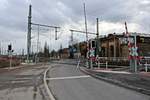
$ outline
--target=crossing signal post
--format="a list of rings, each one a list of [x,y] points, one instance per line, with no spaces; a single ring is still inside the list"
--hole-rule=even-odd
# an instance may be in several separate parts
[[[137,62],[139,57],[138,52],[138,48],[136,43],[137,41],[135,40],[137,40],[136,36],[137,38],[136,33],[132,34],[134,35],[133,38],[134,42],[132,43],[130,43],[129,47],[128,45],[129,49],[129,56],[130,66],[130,70],[136,72],[137,72],[137,66],[138,68]]]
[[[96,56],[96,41],[95,40],[91,40],[89,43],[89,49],[90,47],[89,54],[90,68],[94,69],[93,68],[93,62],[95,62]]]
[[[8,45],[8,51],[11,51],[12,49],[12,45],[10,45],[12,44]]]
[[[132,71],[137,72],[137,68],[138,66],[137,65],[138,55],[139,57],[138,52],[138,48],[136,42],[137,38],[136,40],[136,32],[134,35],[134,42],[132,46],[130,48],[130,54],[129,52],[130,60],[130,67]]]
[[[131,71],[137,72],[137,67],[138,67],[137,63],[139,56],[138,58],[138,54],[137,41],[137,36],[135,32],[133,35],[132,34],[134,42],[130,42],[132,41],[128,38],[130,37],[127,26],[127,24],[125,21],[125,27],[127,39],[128,45],[129,54],[130,68]]]
[[[8,51],[9,61],[10,65],[9,63],[10,67],[8,68],[11,69],[12,65],[12,52],[15,50],[12,50],[12,45],[10,43],[8,46]]]

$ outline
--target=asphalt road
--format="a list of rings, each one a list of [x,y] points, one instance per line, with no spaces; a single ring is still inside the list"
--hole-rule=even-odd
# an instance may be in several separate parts
[[[43,77],[43,71],[49,66],[41,65],[38,65],[34,66],[28,66],[16,69],[11,71],[7,71],[2,73],[0,73],[0,100],[47,100],[46,92],[45,92],[42,79]]]
[[[58,64],[56,65],[50,70],[49,75],[49,87],[51,88],[52,92],[57,100],[150,100],[150,97],[146,95],[130,90],[114,85],[104,82],[100,80],[96,79],[84,74],[78,69],[77,69],[75,65],[71,65],[65,64],[70,62],[68,59],[67,61],[63,60],[64,64]]]

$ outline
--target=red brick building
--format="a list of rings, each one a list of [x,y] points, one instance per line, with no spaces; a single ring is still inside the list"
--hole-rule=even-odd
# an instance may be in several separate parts
[[[100,39],[101,41],[101,53],[103,57],[128,57],[129,55],[128,47],[127,43],[127,39],[124,34],[119,34],[113,33],[115,34],[109,34],[109,35],[105,37]],[[150,40],[150,34],[144,34],[136,33],[136,37],[137,45],[139,49],[139,55],[142,56],[150,56],[150,44],[149,46]],[[134,41],[134,37],[132,32],[131,35],[129,38],[131,41],[132,42]]]

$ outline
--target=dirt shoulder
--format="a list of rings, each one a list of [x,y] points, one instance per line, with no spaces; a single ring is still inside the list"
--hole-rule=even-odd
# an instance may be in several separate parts
[[[0,68],[0,74],[4,74],[10,72],[10,73],[14,73],[22,70],[27,69],[31,67],[34,67],[42,65],[42,63],[38,64],[22,64],[18,66],[15,66],[11,68],[7,67],[3,68]]]

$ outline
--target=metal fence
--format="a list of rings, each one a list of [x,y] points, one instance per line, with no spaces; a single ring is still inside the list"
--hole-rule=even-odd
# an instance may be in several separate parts
[[[139,64],[140,70],[145,70],[147,73],[150,69],[150,57],[143,57],[143,59],[140,59]]]

